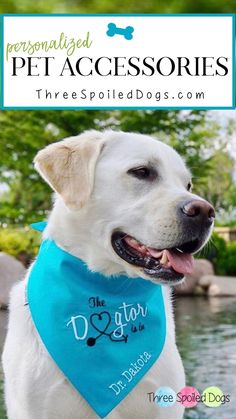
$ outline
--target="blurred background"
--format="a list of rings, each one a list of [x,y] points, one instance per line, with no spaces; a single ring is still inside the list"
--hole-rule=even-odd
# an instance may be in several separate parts
[[[210,408],[200,403],[196,407],[186,410],[185,419],[234,419],[236,400],[236,318],[235,314],[236,292],[236,111],[156,111],[150,110],[122,111],[118,110],[106,111],[22,111],[0,111],[0,307],[7,307],[10,287],[23,277],[26,268],[37,253],[40,237],[29,228],[29,223],[47,218],[52,202],[50,189],[38,176],[32,165],[33,158],[39,149],[50,143],[71,135],[75,135],[87,129],[97,129],[102,130],[107,128],[150,134],[171,145],[183,156],[193,175],[194,192],[204,197],[213,203],[217,211],[216,227],[212,239],[205,249],[197,256],[194,274],[186,280],[186,284],[175,291],[174,303],[177,328],[177,341],[185,367],[188,385],[196,387],[200,393],[208,386],[219,386],[225,394],[230,394],[231,402],[216,408]],[[111,0],[9,0],[0,2],[0,13],[236,13],[236,0],[148,0],[141,2],[134,0],[125,1]],[[4,342],[7,318],[7,310],[0,310],[0,351]],[[5,418],[2,390],[0,386],[0,419]]]
[[[32,1],[28,0],[2,0],[0,7],[0,12],[3,13],[236,13],[236,4],[235,0],[179,0],[147,0],[143,1],[133,0],[125,1],[115,0],[88,0],[36,0]]]

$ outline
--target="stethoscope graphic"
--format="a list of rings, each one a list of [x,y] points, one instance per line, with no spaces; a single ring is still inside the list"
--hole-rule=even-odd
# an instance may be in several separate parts
[[[128,335],[122,335],[121,338],[114,338],[113,334],[114,330],[109,333],[106,333],[109,326],[110,326],[111,320],[110,312],[104,311],[100,313],[95,313],[90,316],[90,322],[92,326],[99,334],[95,337],[89,337],[87,340],[87,345],[89,346],[93,346],[95,345],[97,340],[102,336],[108,336],[111,341],[115,342],[119,342],[123,341],[127,344]],[[103,329],[102,330],[94,323],[94,319],[97,318],[98,320],[102,320],[102,315],[107,315],[107,322]]]

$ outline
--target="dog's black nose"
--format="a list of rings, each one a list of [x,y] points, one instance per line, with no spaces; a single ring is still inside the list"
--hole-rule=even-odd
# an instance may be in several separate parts
[[[181,203],[180,208],[182,215],[185,219],[185,217],[191,218],[195,221],[209,225],[213,223],[215,216],[215,212],[213,206],[208,202],[204,200],[199,200],[196,199]]]

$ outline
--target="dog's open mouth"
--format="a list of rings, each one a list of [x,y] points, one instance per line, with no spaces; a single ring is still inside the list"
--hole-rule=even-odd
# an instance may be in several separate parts
[[[193,269],[193,258],[192,253],[198,249],[199,245],[199,241],[195,240],[181,244],[180,246],[169,249],[157,249],[149,247],[138,241],[133,237],[124,233],[116,231],[112,234],[112,238],[111,240],[114,251],[124,260],[130,264],[143,268],[144,273],[154,279],[158,279],[166,281],[180,281],[184,276],[192,273]]]

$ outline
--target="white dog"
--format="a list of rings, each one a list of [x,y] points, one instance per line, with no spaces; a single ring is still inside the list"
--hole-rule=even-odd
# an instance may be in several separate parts
[[[85,262],[89,270],[101,273],[106,276],[125,274],[135,283],[139,276],[150,284],[163,284],[162,288],[166,317],[166,339],[160,355],[154,364],[123,400],[107,415],[108,419],[179,419],[183,417],[183,406],[176,402],[172,407],[164,408],[149,400],[148,393],[154,393],[160,386],[171,387],[177,394],[185,385],[184,369],[175,342],[175,333],[169,285],[179,283],[192,268],[192,254],[201,248],[209,238],[214,219],[214,211],[211,205],[191,192],[191,177],[182,160],[172,148],[148,136],[130,133],[108,131],[102,132],[90,131],[50,145],[38,153],[35,159],[35,167],[56,193],[55,203],[43,235],[44,240],[50,239],[67,252]],[[24,301],[29,272],[25,280],[13,288],[11,296],[9,326],[3,354],[3,366],[5,377],[5,396],[8,419],[91,419],[99,417],[60,370],[43,345],[31,318],[29,307]],[[97,392],[91,381],[91,392]],[[47,283],[45,279],[45,292],[47,292]],[[118,356],[122,357],[122,348]],[[115,345],[118,351],[120,346]]]

